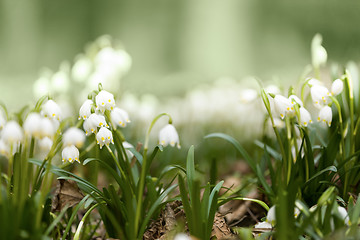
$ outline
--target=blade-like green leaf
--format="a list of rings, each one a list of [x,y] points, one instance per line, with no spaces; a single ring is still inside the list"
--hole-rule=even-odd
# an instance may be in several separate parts
[[[321,170],[321,171],[318,172],[307,181],[305,183],[303,186],[303,187],[307,186],[310,182],[322,174],[328,171],[337,172],[337,168],[334,166],[330,166],[326,168]]]
[[[250,156],[246,151],[240,144],[237,140],[230,136],[226,134],[222,133],[213,133],[204,137],[205,139],[210,138],[220,138],[225,140],[232,144],[244,158],[247,162],[253,171],[256,172],[256,163]]]

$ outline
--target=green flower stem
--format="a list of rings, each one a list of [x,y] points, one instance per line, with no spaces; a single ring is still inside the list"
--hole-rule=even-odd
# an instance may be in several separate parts
[[[90,214],[100,203],[97,203],[93,205],[85,214],[79,224],[76,231],[73,239],[75,240],[79,240],[80,238],[81,231],[85,221]]]
[[[13,167],[14,155],[12,154],[13,150],[13,144],[11,144],[10,150],[10,154],[8,164],[8,187],[7,185],[8,196],[10,196],[11,192],[11,179]]]
[[[108,150],[108,151],[112,157],[115,163],[121,174],[124,179],[124,181],[127,181],[127,177],[123,170],[119,164],[119,162],[118,162],[116,157],[108,145],[105,145]]]
[[[291,127],[290,118],[287,116],[285,119],[286,126],[287,132],[288,149],[287,162],[287,183],[289,183],[291,175],[292,158],[291,153],[291,140],[292,142],[291,133]]]
[[[331,99],[335,105],[337,109],[339,118],[340,131],[341,135],[341,145],[339,150],[342,157],[342,161],[346,160],[345,159],[345,143],[344,134],[343,121],[342,116],[341,107],[339,103],[335,97],[330,96]]]
[[[151,123],[148,129],[145,139],[143,155],[143,158],[141,172],[139,181],[138,186],[137,203],[135,219],[135,235],[137,235],[139,229],[140,221],[140,216],[142,211],[142,207],[143,201],[142,203],[143,198],[143,194],[145,185],[145,180],[148,169],[147,168],[147,154],[149,142],[150,134],[153,127],[158,120],[163,116],[168,116],[169,118],[169,124],[173,123],[172,122],[172,119],[170,115],[166,113],[162,113],[155,117]]]
[[[346,73],[346,79],[349,89],[349,97],[350,123],[350,130],[351,134],[350,139],[350,155],[352,155],[355,151],[355,137],[356,137],[354,129],[355,129],[354,124],[354,101],[353,90],[353,86],[350,74],[346,69],[345,75]]]

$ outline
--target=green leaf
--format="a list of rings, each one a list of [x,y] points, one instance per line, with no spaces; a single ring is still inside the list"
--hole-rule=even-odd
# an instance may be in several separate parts
[[[83,165],[85,165],[91,162],[99,162],[104,168],[108,170],[110,174],[114,177],[115,181],[120,185],[122,184],[122,180],[121,179],[117,172],[115,171],[113,167],[110,166],[110,165],[103,161],[99,159],[95,158],[87,158],[83,163]]]
[[[186,169],[187,181],[190,197],[190,199],[193,194],[193,185],[195,181],[195,175],[194,158],[194,146],[192,145],[189,150],[188,153],[186,165]]]
[[[164,200],[169,194],[172,191],[178,186],[176,185],[174,185],[170,187],[163,192],[152,205],[148,212],[146,214],[142,222],[141,228],[140,226],[138,237],[141,238],[142,238],[143,234],[145,231],[151,218],[152,218],[154,213],[162,207],[166,202],[164,202]]]
[[[334,166],[330,166],[326,168],[321,170],[321,171],[318,172],[314,175],[307,181],[305,183],[303,186],[304,187],[308,185],[309,183],[322,174],[328,171],[337,172],[337,168]]]
[[[274,159],[281,160],[282,158],[281,154],[279,153],[275,150],[269,146],[257,140],[255,140],[254,143],[259,147],[264,150],[266,149],[266,150]]]
[[[220,138],[225,140],[232,144],[244,158],[247,162],[253,171],[256,172],[256,163],[250,156],[246,151],[240,144],[237,140],[230,136],[226,134],[222,133],[213,133],[204,137],[205,139],[210,138]]]

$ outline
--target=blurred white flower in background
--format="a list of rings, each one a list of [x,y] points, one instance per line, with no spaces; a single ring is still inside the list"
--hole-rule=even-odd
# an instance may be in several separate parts
[[[86,138],[85,133],[81,130],[75,127],[72,127],[68,129],[63,133],[63,139],[62,137],[63,145],[65,146],[74,145],[78,148],[80,148],[82,147],[84,143]]]
[[[334,96],[339,95],[343,90],[344,84],[342,80],[340,79],[336,79],[332,84],[331,91],[331,95]]]
[[[321,66],[325,65],[327,61],[327,53],[325,48],[321,45],[322,43],[322,37],[320,34],[316,34],[312,40],[311,46],[312,62],[314,68],[318,68]]]

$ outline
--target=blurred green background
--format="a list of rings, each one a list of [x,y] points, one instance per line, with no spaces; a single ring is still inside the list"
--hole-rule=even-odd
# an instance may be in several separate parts
[[[310,45],[312,37],[317,33],[321,33],[324,40],[323,45],[327,49],[330,61],[336,61],[344,64],[349,60],[359,61],[360,55],[360,33],[358,24],[360,20],[360,1],[310,0],[297,1],[223,0],[152,0],[144,1],[126,0],[0,0],[0,98],[9,108],[14,107],[18,108],[33,99],[32,84],[38,77],[41,68],[46,67],[56,71],[63,60],[72,61],[76,54],[83,52],[85,44],[94,41],[99,35],[108,34],[121,41],[133,60],[132,68],[129,73],[122,81],[122,87],[138,93],[153,93],[160,96],[181,95],[187,90],[200,83],[213,81],[222,76],[229,76],[239,80],[249,75],[257,76],[265,80],[276,78],[285,81],[295,81],[310,60]]]

